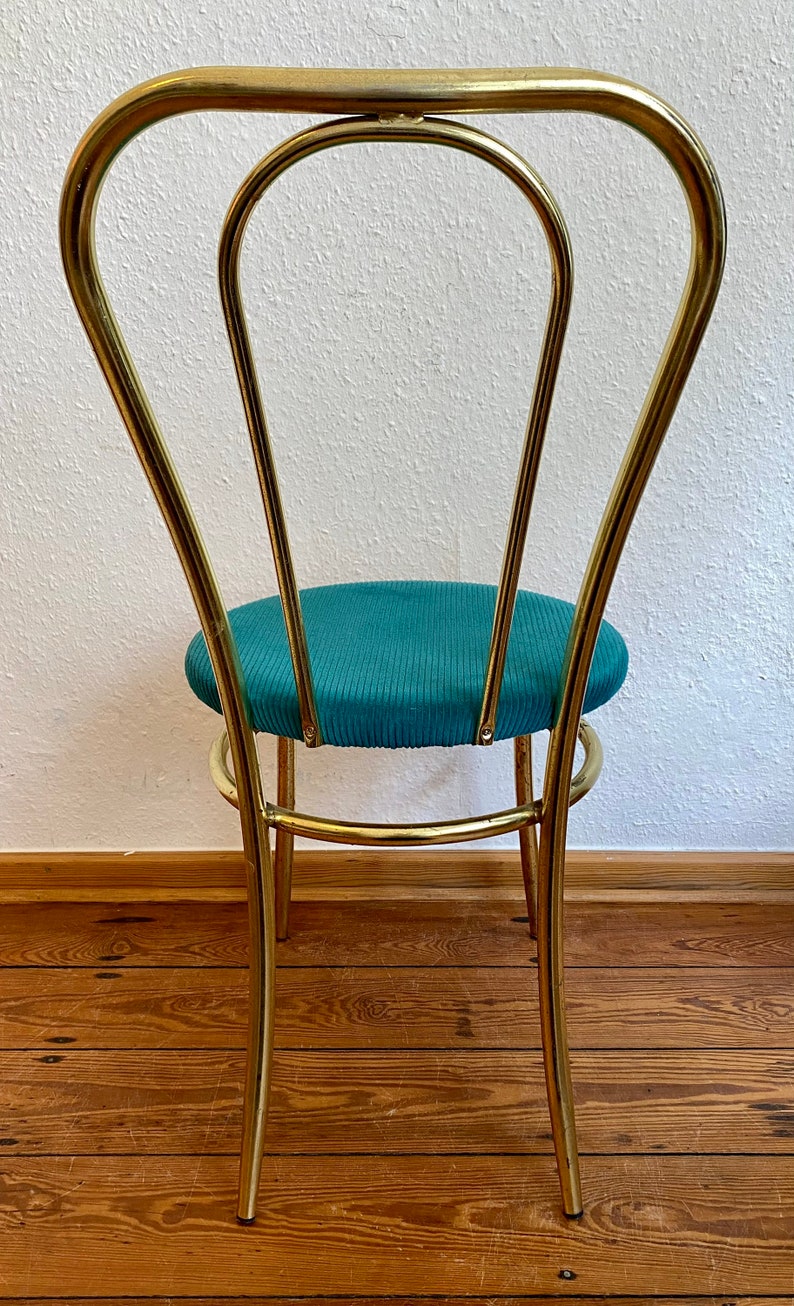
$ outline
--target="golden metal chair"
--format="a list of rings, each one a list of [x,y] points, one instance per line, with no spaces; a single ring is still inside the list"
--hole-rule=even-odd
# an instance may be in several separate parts
[[[119,98],[98,117],[78,146],[66,175],[61,206],[61,244],[66,276],[79,314],[168,526],[197,607],[226,728],[210,752],[211,776],[222,795],[239,809],[247,874],[250,929],[250,1005],[238,1219],[253,1221],[263,1150],[273,1036],[275,938],[287,935],[293,836],[384,846],[437,844],[518,831],[531,927],[537,935],[542,1041],[553,1135],[565,1214],[578,1216],[582,1205],[565,1017],[562,942],[564,857],[569,806],[593,787],[601,766],[601,744],[581,715],[605,605],[632,519],[708,322],[720,286],[726,229],[721,193],[711,161],[695,133],[676,112],[652,93],[615,77],[577,70],[350,71],[207,67],[155,78]],[[571,257],[564,220],[543,182],[508,145],[444,115],[574,111],[594,113],[629,124],[658,146],[678,177],[689,207],[692,257],[681,303],[597,532],[570,626],[554,709],[542,797],[532,796],[530,736],[515,737],[515,807],[483,816],[421,825],[367,825],[302,814],[294,808],[294,738],[279,736],[277,804],[265,801],[247,691],[234,633],[196,522],[102,285],[94,244],[95,215],[102,183],[115,157],[134,135],[171,115],[200,110],[255,111],[352,115],[302,131],[270,152],[250,173],[234,198],[222,231],[219,260],[222,299],[268,522],[294,678],[299,734],[309,748],[323,743],[304,623],[261,399],[240,296],[238,266],[243,235],[252,210],[271,182],[296,161],[332,145],[373,140],[438,144],[469,152],[489,162],[513,181],[534,207],[546,234],[552,265],[552,294],[496,597],[481,705],[471,744],[493,743],[528,520],[570,301]],[[586,748],[583,768],[571,781],[577,736]],[[275,855],[271,858],[269,830],[275,830]]]

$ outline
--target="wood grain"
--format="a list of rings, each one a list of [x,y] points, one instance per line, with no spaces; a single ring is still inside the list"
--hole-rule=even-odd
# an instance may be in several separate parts
[[[277,1051],[259,1222],[246,1230],[233,1222],[247,985],[245,916],[240,903],[39,904],[0,912],[0,957],[20,963],[0,969],[0,1156],[0,1302],[182,1302],[186,1306],[234,1301],[282,1306],[410,1306],[425,1300],[463,1306],[619,1301],[622,1305],[783,1306],[794,1294],[794,924],[788,905],[575,903],[568,910],[568,991],[586,1212],[580,1223],[562,1218],[550,1142],[538,1034],[533,950],[519,912],[506,901],[426,900],[297,903],[291,940],[279,949]]]
[[[276,1044],[286,1048],[539,1048],[539,1030],[535,973],[531,969],[331,968],[289,968],[279,973],[277,986]],[[244,1045],[247,977],[243,970],[82,970],[41,972],[33,986],[28,971],[8,970],[2,974],[3,1010],[0,1037],[7,1048],[38,1048],[55,1055],[60,1041],[87,1048],[232,1048]],[[620,968],[600,971],[571,970],[567,984],[570,1044],[584,1048],[794,1048],[794,986],[788,970],[717,971],[706,968]]]
[[[39,893],[74,901],[77,894],[89,894],[102,901],[121,887],[143,899],[150,891],[197,900],[210,893],[245,894],[244,862],[239,850],[161,850],[144,852],[0,852],[0,901],[27,900]],[[418,898],[425,892],[473,891],[482,897],[494,892],[523,893],[518,850],[468,849],[401,850],[355,849],[297,850],[294,869],[294,891],[317,900],[326,895],[372,897],[373,888],[385,896],[406,891]],[[569,850],[566,860],[566,887],[571,894],[606,899],[613,893],[649,893],[710,894],[713,901],[729,901],[750,894],[757,900],[768,894],[794,894],[794,854],[786,852],[670,852]]]
[[[424,1052],[411,1050],[386,1053],[280,1052],[276,1054],[266,1148],[269,1154],[360,1153],[552,1153],[541,1058],[536,1054],[508,1052]],[[72,1154],[235,1154],[240,1143],[243,1052],[63,1052],[53,1058],[36,1052],[5,1053],[0,1091],[0,1120],[14,1122],[0,1131],[1,1155]],[[634,1053],[629,1066],[623,1052],[579,1052],[572,1055],[581,1154],[674,1153],[789,1154],[794,1150],[794,1054],[749,1052]]]
[[[5,965],[60,966],[234,966],[246,964],[248,941],[245,908],[239,903],[132,903],[123,904],[37,903],[5,905],[0,913],[0,958]],[[277,950],[280,965],[471,966],[526,965],[536,953],[520,911],[504,903],[444,900],[415,902],[295,903],[291,917],[291,937]],[[757,966],[794,965],[794,905],[782,905],[773,910],[762,904],[573,904],[566,913],[566,958],[571,966]]]
[[[529,939],[523,913],[505,911],[505,904],[450,902],[401,903],[360,902],[347,911],[342,904],[296,904],[291,935],[280,955],[280,964],[393,965],[522,965],[537,955],[534,943]],[[794,965],[794,908],[784,904],[773,910],[762,904],[732,906],[721,904],[573,904],[566,910],[565,933],[566,962],[570,966],[787,966]]]
[[[401,1296],[375,1297],[369,1296],[321,1297],[322,1306],[388,1306],[415,1306],[418,1301],[433,1301],[434,1306],[560,1306],[561,1295],[499,1296],[497,1305],[493,1297],[448,1297],[428,1299],[413,1293],[410,1298]],[[283,1297],[247,1295],[243,1297],[177,1297],[170,1295],[166,1298],[156,1296],[115,1298],[111,1297],[69,1298],[69,1306],[175,1306],[224,1306],[228,1303],[243,1306],[305,1306],[307,1297]],[[718,1296],[676,1297],[660,1296],[620,1297],[619,1306],[699,1306],[791,1306],[791,1297],[748,1297],[731,1294],[731,1302],[726,1302],[725,1293]],[[574,1302],[576,1306],[618,1306],[616,1298],[582,1296],[566,1292],[563,1300]],[[62,1306],[63,1298],[36,1298],[36,1306]],[[4,1299],[8,1306],[29,1306],[30,1298]]]
[[[265,1158],[259,1221],[242,1229],[232,1219],[236,1165],[232,1157],[9,1158],[1,1184],[0,1226],[3,1242],[2,1288],[6,1295],[29,1295],[33,1266],[39,1295],[173,1294],[176,1282],[184,1294],[295,1294],[349,1295],[558,1293],[574,1281],[579,1294],[675,1294],[684,1284],[689,1294],[738,1293],[790,1294],[794,1289],[794,1159],[702,1157],[696,1167],[681,1157],[589,1158],[585,1180],[586,1215],[570,1222],[560,1214],[556,1181],[549,1157],[428,1157]]]

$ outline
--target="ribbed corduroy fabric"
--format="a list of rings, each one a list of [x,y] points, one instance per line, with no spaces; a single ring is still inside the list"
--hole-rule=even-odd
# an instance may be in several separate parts
[[[301,597],[321,731],[325,743],[342,746],[398,748],[473,744],[481,701],[496,595],[496,586],[448,582],[400,581],[347,584],[303,590]],[[550,728],[566,642],[574,610],[571,603],[531,592],[518,592],[499,705],[496,738],[512,738]],[[273,595],[230,612],[257,732],[302,739],[297,698],[280,597]],[[615,628],[604,621],[598,640],[584,706],[588,712],[608,701],[622,685],[628,666],[627,646]],[[204,637],[200,632],[188,647],[185,666],[188,681],[197,696],[218,713],[221,707]]]

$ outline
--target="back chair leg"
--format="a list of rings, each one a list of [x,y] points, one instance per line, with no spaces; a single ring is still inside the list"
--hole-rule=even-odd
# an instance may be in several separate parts
[[[534,824],[521,827],[519,833],[521,864],[527,905],[530,938],[537,939],[538,853],[537,828]],[[517,806],[534,801],[532,762],[532,738],[528,735],[517,737],[514,741],[515,786]]]
[[[280,828],[276,833],[274,862],[276,917],[276,938],[282,941],[288,937],[293,857],[294,835]],[[295,802],[295,741],[290,738],[279,737],[277,747],[278,772],[277,789],[277,806],[293,809]]]
[[[538,872],[538,972],[541,1031],[549,1110],[564,1211],[567,1217],[579,1217],[583,1210],[576,1128],[567,1033],[564,984],[563,930],[564,904],[563,898],[565,850],[568,810],[552,800],[541,821]]]

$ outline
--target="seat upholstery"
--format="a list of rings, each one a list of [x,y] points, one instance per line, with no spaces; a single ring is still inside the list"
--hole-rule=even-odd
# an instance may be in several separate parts
[[[321,731],[325,743],[342,746],[401,748],[473,744],[483,689],[497,587],[456,582],[382,581],[327,586],[303,590],[301,596]],[[554,704],[574,606],[559,599],[519,590],[502,685],[495,738],[512,738],[549,728],[553,724]],[[256,731],[302,739],[296,691],[280,598],[275,596],[241,606],[230,612]],[[610,623],[602,622],[583,710],[591,711],[609,700],[620,688],[628,668],[628,653],[623,639]],[[187,678],[196,696],[217,712],[222,710],[203,633],[198,633],[188,648],[185,665]]]

